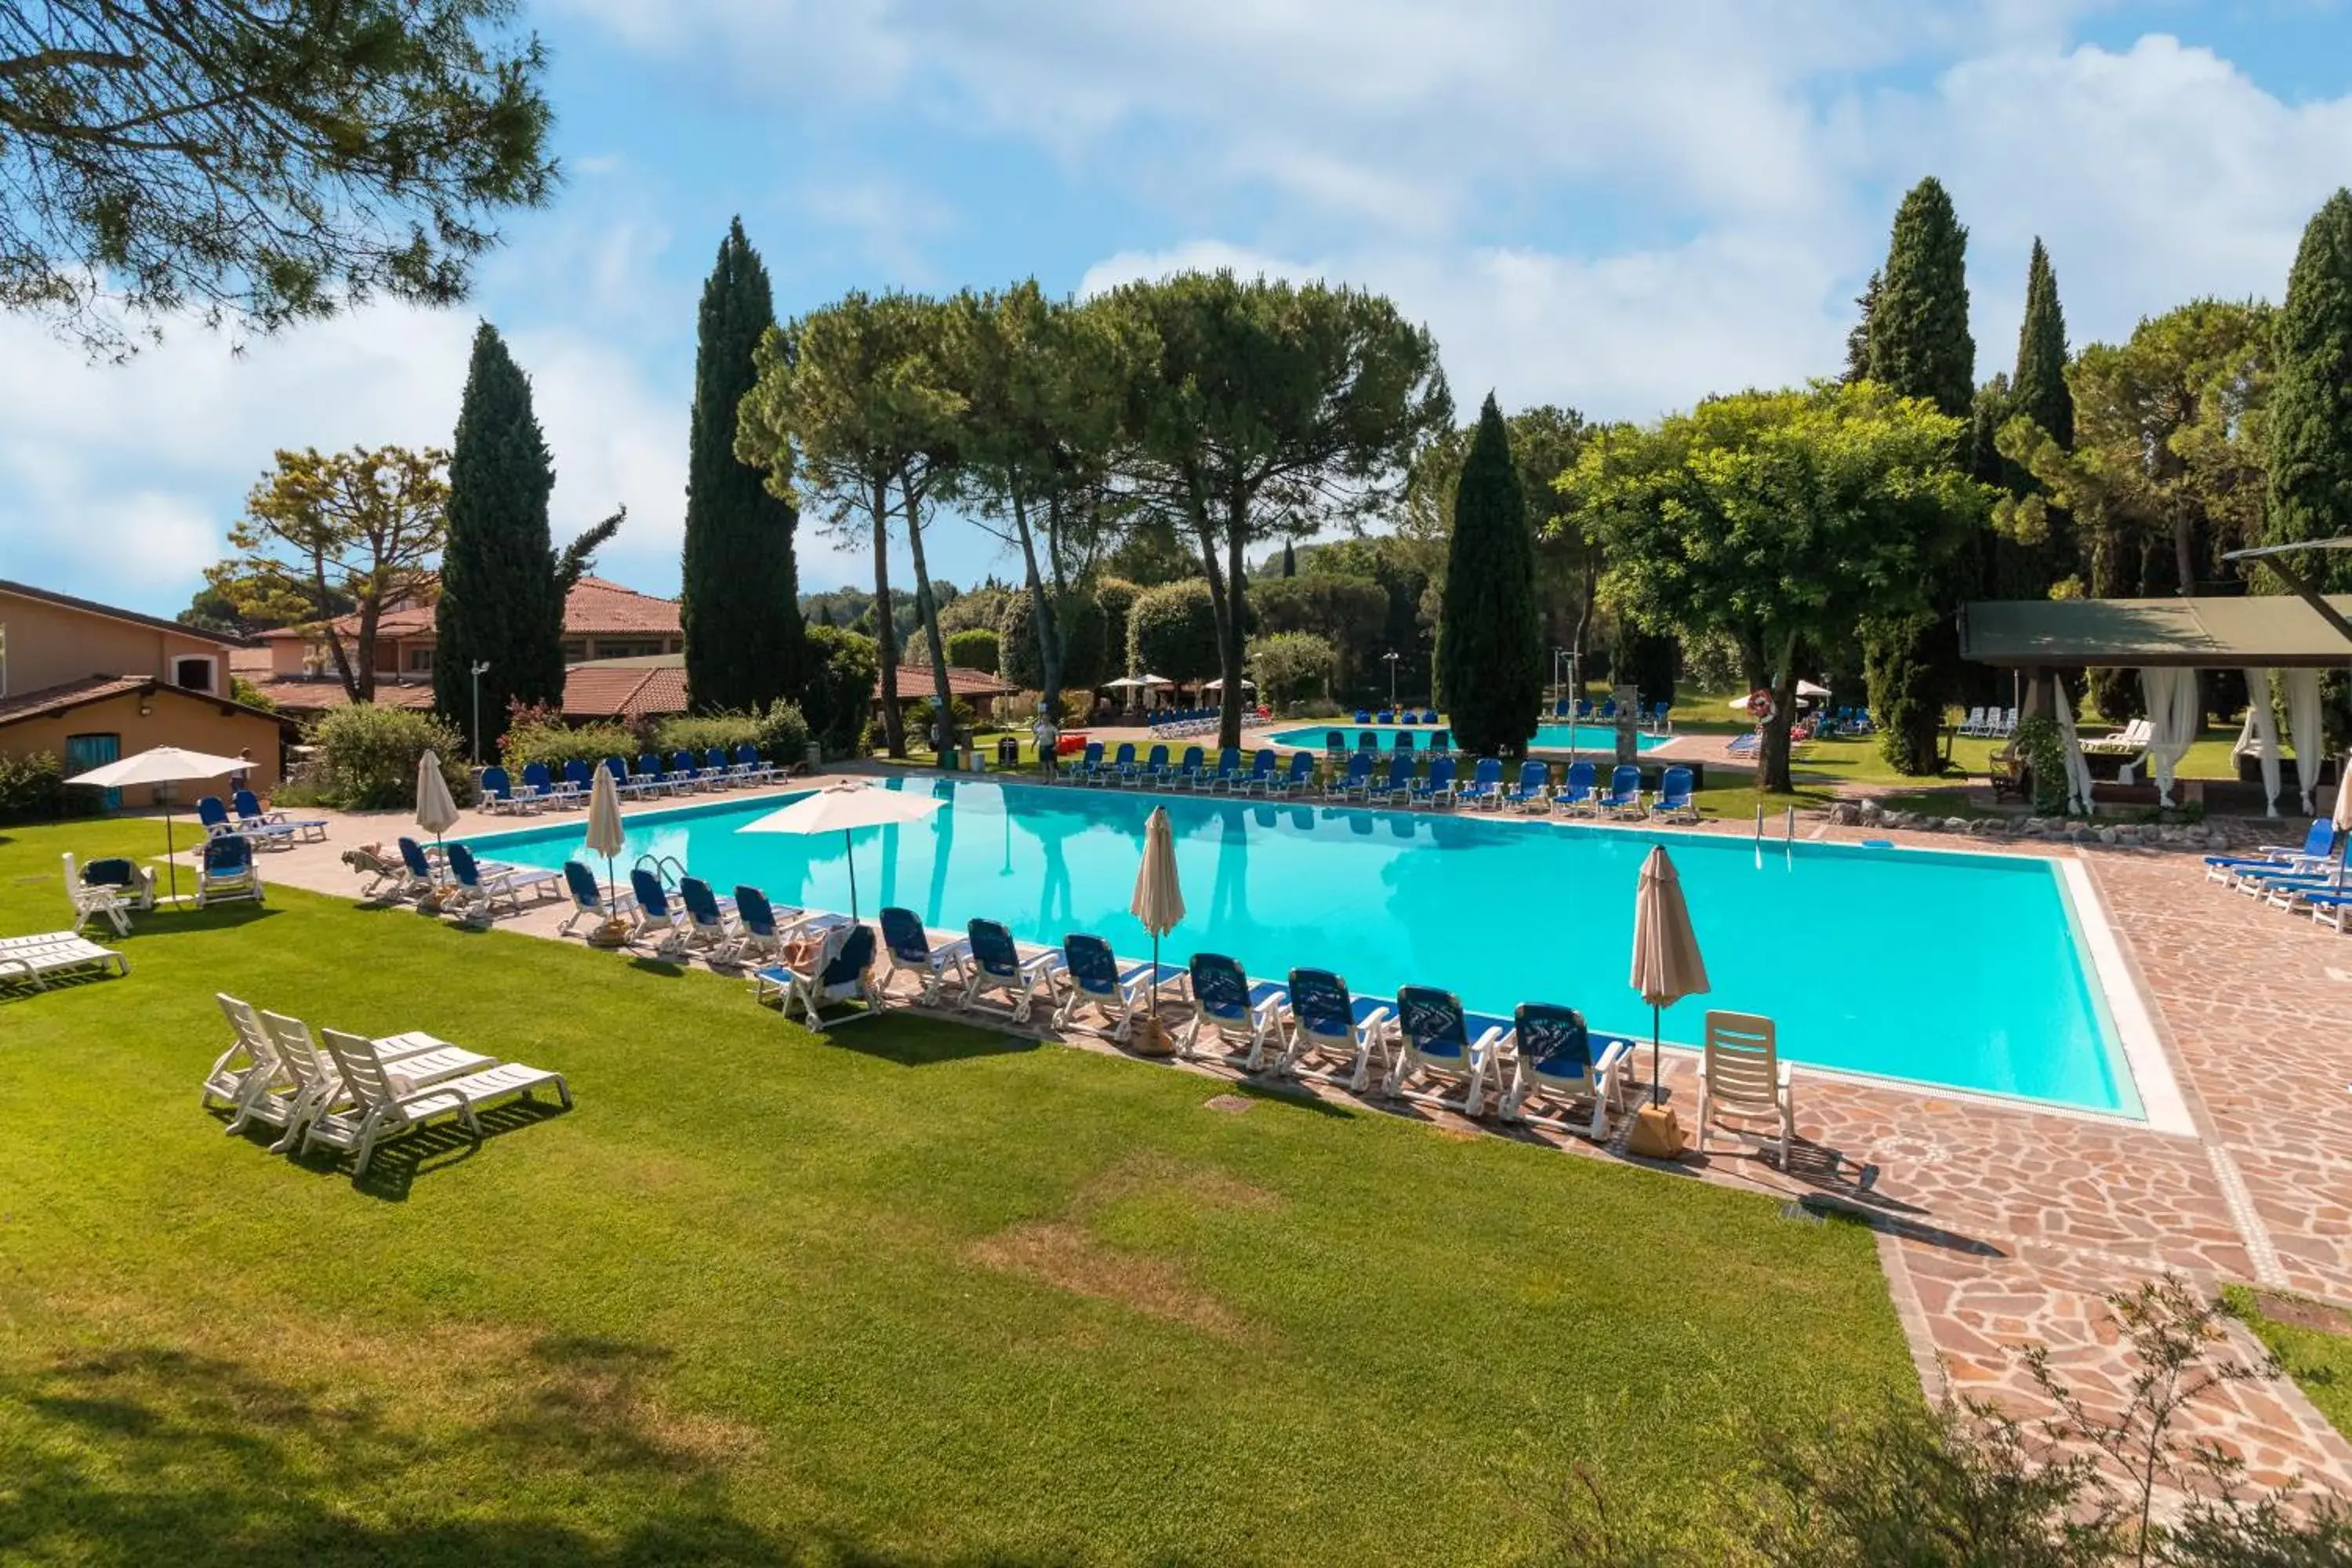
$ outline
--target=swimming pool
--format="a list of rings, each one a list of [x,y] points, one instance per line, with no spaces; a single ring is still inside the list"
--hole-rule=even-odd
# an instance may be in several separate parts
[[[1428,737],[1444,726],[1358,725],[1325,722],[1273,731],[1270,738],[1279,745],[1324,750],[1328,735],[1335,731],[1344,734],[1348,751],[1360,749],[1359,736],[1368,731],[1379,737],[1379,750],[1384,753],[1393,750],[1397,733],[1413,734],[1415,750],[1427,750]],[[1540,724],[1530,746],[1541,751],[1613,752],[1616,732],[1612,725]],[[1642,732],[1637,735],[1637,749],[1644,753],[1668,743],[1675,737]]]
[[[1671,845],[1714,988],[1665,1012],[1667,1039],[1696,1041],[1707,1006],[1765,1013],[1778,1020],[1781,1050],[1795,1061],[2137,1117],[2141,1106],[2054,862],[2036,858],[1804,843],[1764,849],[1733,835],[1667,834],[1439,815],[922,777],[889,784],[950,803],[928,822],[856,834],[860,909],[902,903],[935,927],[959,930],[975,915],[1003,920],[1021,940],[1055,944],[1071,930],[1101,933],[1123,954],[1147,955],[1150,942],[1128,911],[1146,817],[1158,805],[1170,810],[1188,916],[1162,943],[1162,957],[1181,963],[1198,948],[1231,953],[1253,974],[1279,979],[1294,965],[1332,968],[1368,995],[1422,982],[1457,991],[1470,1008],[1506,1015],[1522,1000],[1564,1001],[1605,1032],[1647,1036],[1649,1012],[1626,985],[1638,866],[1654,842]],[[672,856],[723,889],[750,881],[781,903],[846,910],[849,880],[843,840],[740,832],[782,802],[773,795],[632,815],[623,868],[645,853]],[[582,818],[469,840],[499,858],[551,868],[582,858]]]

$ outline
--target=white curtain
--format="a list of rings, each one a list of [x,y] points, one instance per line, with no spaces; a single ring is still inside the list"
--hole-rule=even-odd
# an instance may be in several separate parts
[[[2270,671],[2263,668],[2247,668],[2243,672],[2248,690],[2247,728],[2255,741],[2268,816],[2279,816],[2278,803],[2282,779],[2280,743],[2273,707]]]
[[[2317,777],[2325,760],[2319,669],[2297,668],[2283,672],[2289,727],[2289,737],[2295,757],[2303,812],[2317,815]]]
[[[2160,805],[2173,805],[2172,788],[2178,765],[2196,736],[2201,716],[2195,670],[2177,668],[2141,668],[2137,672],[2152,724],[2148,754],[2159,794]]]
[[[2087,762],[2082,751],[2074,717],[2063,680],[2054,675],[2051,678],[2054,688],[2056,719],[2063,739],[2069,795],[2069,811],[2090,815],[2093,782]]]

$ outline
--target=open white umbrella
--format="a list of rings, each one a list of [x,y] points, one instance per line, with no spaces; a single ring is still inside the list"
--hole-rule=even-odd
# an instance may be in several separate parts
[[[625,847],[625,830],[622,820],[616,783],[612,771],[599,764],[594,771],[586,831],[585,847],[607,860],[607,898],[617,901],[617,890],[612,860]]]
[[[1706,993],[1709,984],[1675,867],[1664,846],[1654,847],[1641,869],[1637,891],[1631,984],[1654,1008],[1653,1108],[1660,1104],[1660,1016],[1663,1007],[1688,995]]]
[[[100,766],[63,781],[68,784],[106,788],[201,781],[230,777],[253,766],[248,759],[230,758],[163,745]],[[166,821],[170,901],[177,901],[173,805],[167,796],[162,800]]]
[[[841,831],[847,849],[853,921],[858,918],[853,831],[859,827],[892,826],[927,818],[946,805],[943,800],[851,782],[826,786],[749,824],[738,831],[803,834]]]
[[[1220,678],[1207,682],[1202,687],[1203,691],[1221,691],[1225,682]],[[1255,682],[1244,677],[1241,683],[1245,689],[1255,689]]]
[[[1148,819],[1143,851],[1129,909],[1152,939],[1151,1005],[1146,1012],[1144,1026],[1146,1043],[1156,1050],[1161,1043],[1156,1011],[1160,992],[1160,940],[1182,919],[1185,911],[1173,847],[1171,823],[1164,807],[1158,807]]]

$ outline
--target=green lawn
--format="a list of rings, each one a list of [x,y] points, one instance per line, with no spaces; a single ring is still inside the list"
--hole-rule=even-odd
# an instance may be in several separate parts
[[[904,1017],[850,1026],[830,1044],[754,1007],[739,982],[283,890],[268,907],[152,916],[122,942],[132,973],[0,1003],[0,1561],[56,1563],[1247,1562],[1497,1561],[1541,1549],[1552,1504],[1579,1460],[1669,1516],[1701,1508],[1700,1484],[1737,1460],[1748,1424],[1883,1396],[1912,1378],[1865,1231],[1786,1220],[1768,1200],[1395,1119],[1265,1097],[1239,1114],[1205,1106],[1215,1085],[1168,1069]],[[367,1180],[271,1155],[196,1109],[200,1075],[226,1040],[214,990],[364,1034],[414,1028],[568,1073],[579,1104],[568,1116],[514,1115],[476,1152],[458,1138],[383,1154]],[[144,822],[0,831],[0,935],[58,926],[58,852],[146,852],[161,833]]]
[[[2301,1311],[2292,1307],[2280,1309],[2311,1320],[2302,1323],[2286,1322],[2265,1311],[2265,1298],[2252,1289],[2240,1285],[2224,1291],[2230,1307],[2264,1343],[2328,1421],[2347,1436],[2352,1436],[2352,1318],[2336,1309],[2315,1304]],[[2314,1326],[2321,1320],[2334,1324],[2330,1330]]]

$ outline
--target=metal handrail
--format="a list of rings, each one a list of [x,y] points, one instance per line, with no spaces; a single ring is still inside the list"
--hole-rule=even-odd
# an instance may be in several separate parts
[[[652,869],[660,880],[666,890],[676,890],[687,872],[683,863],[673,856],[656,854],[649,851],[639,855],[632,869]]]

